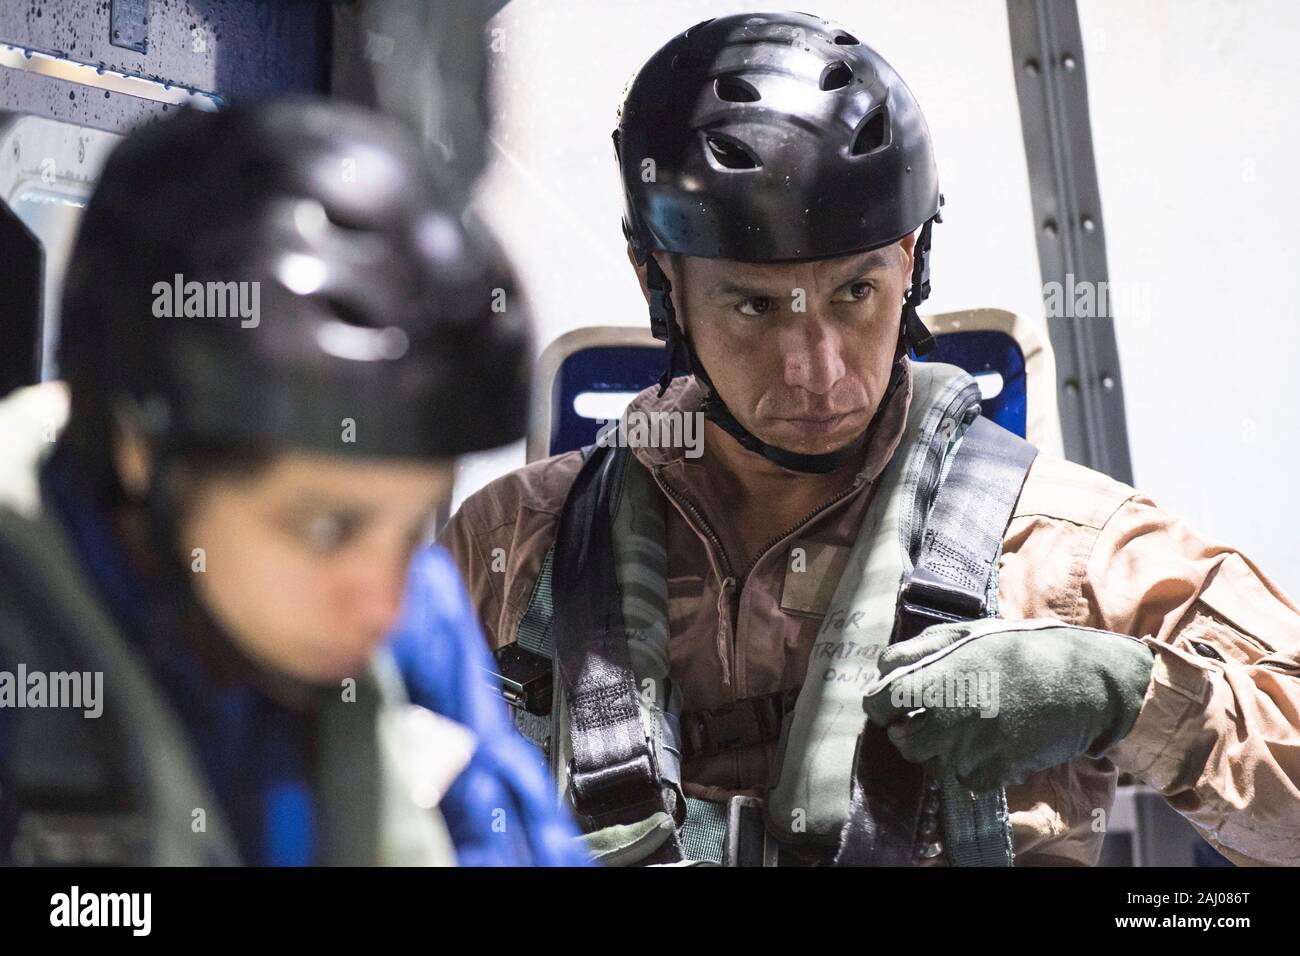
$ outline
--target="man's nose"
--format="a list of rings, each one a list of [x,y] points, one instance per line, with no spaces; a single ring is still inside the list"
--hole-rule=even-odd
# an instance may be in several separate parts
[[[791,329],[783,345],[784,357],[784,381],[787,386],[801,388],[818,395],[826,394],[845,375],[846,369],[842,356],[843,338],[839,330],[822,315],[810,312],[804,320]]]

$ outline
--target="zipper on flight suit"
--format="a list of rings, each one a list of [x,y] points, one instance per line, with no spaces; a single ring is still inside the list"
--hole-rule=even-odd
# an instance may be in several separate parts
[[[861,472],[855,475],[852,483],[803,517],[794,525],[773,538],[760,549],[743,574],[738,577],[719,537],[700,512],[683,493],[667,482],[660,472],[664,466],[657,466],[652,470],[657,484],[696,524],[716,549],[725,572],[720,591],[719,608],[721,613],[723,599],[727,597],[728,615],[724,622],[728,631],[727,655],[723,661],[725,683],[731,685],[730,675],[734,667],[735,648],[734,644],[741,596],[749,575],[772,548],[829,509],[861,488],[866,480]]]
[[[783,540],[796,532],[822,513],[830,508],[859,489],[865,481],[863,475],[859,471],[850,485],[807,514],[794,525],[768,542],[760,549],[742,577],[742,586],[757,565],[768,552]]]

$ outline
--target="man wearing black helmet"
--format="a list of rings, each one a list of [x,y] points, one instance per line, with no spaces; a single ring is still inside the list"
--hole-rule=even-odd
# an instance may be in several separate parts
[[[644,65],[626,95],[614,140],[627,200],[624,234],[669,363],[661,383],[633,400],[632,411],[707,417],[704,456],[620,441],[538,462],[495,482],[468,500],[442,536],[460,565],[517,699],[516,723],[544,747],[597,857],[607,862],[1089,864],[1097,861],[1119,769],[1155,787],[1233,862],[1300,864],[1300,765],[1293,745],[1300,706],[1300,611],[1237,551],[1201,539],[1128,486],[1036,451],[979,416],[975,383],[955,367],[909,361],[931,344],[916,311],[929,292],[928,251],[942,203],[929,133],[919,107],[898,74],[854,32],[803,13],[735,15],[704,22],[671,40]],[[554,660],[554,697],[517,692]]]
[[[0,434],[16,465],[0,483],[0,669],[18,698],[0,712],[0,860],[22,863],[381,863],[542,864],[574,862],[569,825],[555,813],[542,767],[481,687],[486,655],[457,574],[444,553],[421,547],[435,513],[448,500],[453,456],[513,440],[523,431],[528,331],[505,262],[488,237],[464,225],[414,142],[392,122],[355,108],[302,99],[211,113],[187,113],[133,133],[112,154],[84,216],[66,281],[59,353],[62,382],[21,390],[0,405]],[[79,702],[33,692],[56,684],[83,693]]]

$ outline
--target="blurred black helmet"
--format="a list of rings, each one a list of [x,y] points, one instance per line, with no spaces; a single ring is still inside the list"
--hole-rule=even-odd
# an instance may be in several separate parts
[[[416,142],[396,123],[357,107],[309,99],[289,99],[207,113],[188,111],[130,134],[111,156],[85,212],[68,270],[62,303],[60,375],[134,407],[146,432],[172,446],[228,444],[379,456],[445,457],[504,444],[524,436],[527,409],[529,346],[525,308],[504,257],[483,230],[465,222]],[[355,424],[349,440],[342,438],[348,420]]]

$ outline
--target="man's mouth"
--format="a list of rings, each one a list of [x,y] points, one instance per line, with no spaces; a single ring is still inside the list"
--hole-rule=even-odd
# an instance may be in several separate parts
[[[845,425],[859,415],[859,410],[830,416],[804,416],[783,418],[782,421],[797,429],[803,434],[812,437],[833,435]]]

